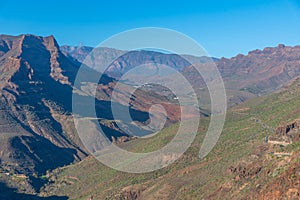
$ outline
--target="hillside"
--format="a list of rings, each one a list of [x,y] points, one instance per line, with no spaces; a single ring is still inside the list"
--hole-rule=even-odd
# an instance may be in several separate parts
[[[293,47],[280,44],[276,47],[267,47],[262,50],[255,50],[251,51],[246,55],[238,55],[230,59],[222,58],[218,63],[218,67],[226,83],[228,90],[235,91],[246,94],[262,95],[270,93],[278,89],[292,81],[300,75],[300,46],[295,46]],[[246,99],[249,97],[242,95],[235,95],[242,99]],[[237,98],[233,96],[232,98]]]
[[[45,182],[44,175],[50,170],[79,161],[89,154],[78,137],[73,120],[72,105],[72,99],[75,77],[81,63],[65,56],[53,36],[45,37],[30,35],[10,36],[1,34],[0,39],[0,146],[0,154],[1,172],[0,181],[20,191],[27,193],[35,193]],[[75,94],[82,101],[73,106],[81,107],[86,110],[83,102],[95,101],[97,115],[97,119],[91,120],[93,124],[99,123],[110,140],[127,140],[133,137],[119,128],[114,122],[118,121],[129,130],[133,129],[146,134],[150,130],[144,130],[143,126],[140,126],[114,118],[110,107],[112,90],[115,84],[114,80],[104,75],[98,83],[87,82],[94,77],[100,77],[100,73],[82,65],[83,73],[81,86],[75,91],[82,91]],[[149,118],[148,109],[154,102],[167,104],[167,111],[170,115],[165,126],[178,122],[179,107],[175,101],[170,102],[168,98],[152,92],[151,99],[148,91],[140,90],[135,92],[135,98],[131,98],[131,105],[129,111],[135,121],[141,123],[148,123]],[[124,101],[130,95],[131,87],[123,84],[123,90],[116,93],[120,101],[115,102],[119,109],[129,109]],[[98,86],[96,97],[96,101],[87,91],[91,84]],[[89,117],[89,110],[82,117]],[[160,118],[162,114],[153,117]]]
[[[210,154],[203,160],[198,159],[198,153],[208,121],[204,117],[196,139],[187,152],[175,163],[161,170],[145,174],[131,174],[118,172],[102,165],[92,157],[88,157],[79,163],[60,169],[55,170],[49,177],[52,183],[48,184],[43,190],[42,195],[56,194],[68,196],[72,199],[86,199],[90,197],[97,199],[220,199],[299,199],[300,157],[299,123],[300,113],[298,106],[300,102],[300,79],[280,91],[267,96],[255,98],[230,109],[227,114],[227,120],[219,142]],[[176,129],[176,125],[167,128],[160,134],[148,139],[139,139],[125,143],[120,147],[136,152],[147,152],[158,148],[170,141]],[[269,142],[265,143],[267,134]]]
[[[73,132],[64,132],[62,126],[54,117],[63,112],[67,120],[72,108],[67,104],[71,101],[64,97],[70,95],[72,91],[70,85],[72,80],[72,75],[76,73],[76,67],[62,57],[55,40],[52,36],[43,38],[30,35],[16,36],[18,37],[4,36],[0,36],[1,46],[1,56],[0,60],[1,80],[1,139],[1,164],[7,168],[26,175],[34,173],[43,173],[48,169],[53,169],[80,159],[87,155],[84,151]]]
[[[61,52],[58,44],[53,36],[45,37],[30,35],[10,36],[2,34],[0,38],[1,102],[1,126],[0,167],[1,175],[0,180],[5,184],[4,188],[9,187],[13,188],[8,195],[20,192],[17,196],[26,193],[35,194],[43,184],[47,182],[45,175],[53,169],[79,161],[88,155],[88,151],[83,147],[74,127],[72,115],[71,101],[73,85],[77,71],[81,63],[66,56]],[[96,107],[98,119],[94,119],[92,123],[99,123],[109,139],[119,142],[127,141],[132,137],[119,128],[115,122],[120,120],[113,118],[110,108],[111,96],[115,83],[113,79],[103,76],[98,85]],[[166,126],[179,121],[180,108],[172,97],[168,97],[155,94],[150,88],[146,90],[140,89],[135,92],[131,102],[130,112],[136,122],[147,123],[149,107],[153,104],[165,104],[168,117]],[[122,91],[117,92],[120,104],[120,108],[128,102],[121,101],[128,97],[132,88],[123,84]],[[96,72],[84,67],[84,81],[88,81],[93,76],[100,76]],[[125,126],[127,130],[134,129],[147,133],[149,131],[121,121],[121,126]],[[84,82],[79,90],[85,90],[96,83]],[[81,98],[83,102],[89,100],[89,93],[85,93]],[[160,119],[163,113],[152,117]],[[85,117],[90,117],[87,112]],[[77,106],[86,106],[81,104]]]
[[[223,58],[216,63],[225,81],[229,103],[232,108],[228,111],[226,124],[218,144],[205,160],[198,160],[199,148],[209,121],[209,99],[205,98],[207,94],[205,83],[192,66],[179,56],[149,51],[139,51],[127,52],[111,64],[106,72],[98,82],[90,82],[102,74],[79,62],[92,49],[84,48],[59,47],[53,36],[45,37],[30,35],[11,36],[0,35],[0,164],[0,189],[16,197],[32,198],[38,195],[50,198],[74,199],[94,197],[98,199],[134,199],[141,198],[154,199],[209,198],[244,199],[249,194],[254,199],[290,198],[299,193],[297,186],[299,178],[296,172],[298,168],[299,136],[299,83],[299,47],[287,47],[283,45],[276,47],[253,51],[246,55],[239,55],[230,59]],[[195,112],[195,105],[185,104],[184,108],[189,110],[188,114],[181,116],[180,107],[172,91],[154,84],[145,84],[136,91],[135,86],[119,81],[120,88],[114,91],[118,78],[134,66],[150,62],[150,69],[153,62],[157,64],[167,64],[180,71],[192,84],[204,106],[200,105],[201,124],[197,138],[188,151],[177,161],[168,167],[158,171],[141,175],[121,173],[106,167],[96,161],[83,146],[74,127],[73,116],[72,106],[72,94],[81,100],[75,106],[85,111],[80,117],[91,122],[93,126],[99,123],[109,140],[123,148],[135,152],[148,152],[164,146],[174,135],[181,117],[189,119],[199,115],[199,111]],[[147,126],[151,121],[148,111],[153,104],[164,105],[165,110],[156,108],[157,113],[151,116],[154,121],[161,122],[167,114],[167,119],[163,132],[150,138],[136,138],[135,133],[146,135],[153,132]],[[129,112],[135,123],[113,117],[110,106],[114,102],[120,110],[128,108],[129,97]],[[99,50],[110,58],[125,52],[114,49],[104,48]],[[205,58],[191,58],[199,62],[196,66],[206,69],[213,63]],[[82,80],[73,92],[76,73],[81,65],[83,70]],[[91,110],[86,109],[85,102],[95,101],[96,118],[91,118]],[[176,76],[168,73],[164,78],[172,81]],[[92,90],[96,86],[96,101],[93,97]],[[118,99],[112,100],[113,90]],[[107,56],[94,62],[99,62]],[[273,92],[283,87],[279,92]],[[269,143],[264,142],[268,137]]]

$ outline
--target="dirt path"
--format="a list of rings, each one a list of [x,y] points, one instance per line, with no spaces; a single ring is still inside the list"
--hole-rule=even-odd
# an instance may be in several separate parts
[[[269,139],[268,144],[276,144],[286,146],[293,143],[290,142],[280,141],[274,141],[270,140]]]

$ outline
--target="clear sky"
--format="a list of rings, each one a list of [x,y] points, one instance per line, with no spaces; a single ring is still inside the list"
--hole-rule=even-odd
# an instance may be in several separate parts
[[[255,49],[261,49],[267,46],[276,46],[280,43],[288,45],[300,45],[300,0],[229,0],[179,1],[155,0],[149,1],[145,0],[133,1],[127,0],[119,1],[107,0],[103,1],[79,0],[68,1],[64,0],[37,1],[31,0],[24,1],[0,0],[0,33],[16,35],[26,33],[30,33],[44,36],[49,35],[54,35],[60,44],[78,45],[79,43],[90,46],[95,46],[108,37],[128,29],[143,27],[162,27],[177,30],[193,38],[207,50],[210,55],[218,57],[231,57],[239,53],[245,54],[249,51]]]

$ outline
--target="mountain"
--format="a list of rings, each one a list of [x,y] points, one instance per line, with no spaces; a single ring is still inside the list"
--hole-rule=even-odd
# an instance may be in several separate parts
[[[103,72],[109,76],[114,78],[119,79],[122,75],[131,70],[135,67],[140,66],[144,64],[150,64],[151,68],[156,67],[160,65],[166,65],[177,70],[181,70],[186,67],[192,64],[189,62],[196,63],[200,63],[215,62],[219,60],[216,58],[210,58],[205,56],[199,57],[188,55],[167,54],[159,52],[146,50],[134,51],[126,51],[114,49],[113,48],[101,47],[94,48],[85,46],[80,46],[76,47],[72,46],[65,46],[67,45],[61,47],[61,51],[67,56],[71,57],[87,65],[96,70]]]
[[[159,64],[165,64],[187,73],[193,73],[193,69],[190,68],[190,64],[182,58],[187,58],[194,63],[203,64],[203,68],[207,67],[206,63],[213,61],[216,63],[227,85],[228,89],[234,89],[249,92],[257,95],[261,95],[278,89],[291,80],[299,76],[300,46],[291,47],[281,44],[276,47],[267,47],[262,50],[254,50],[245,55],[240,54],[230,59],[226,58],[216,59],[217,58],[197,57],[183,54],[181,59],[179,55],[170,54],[166,54],[158,52],[146,51],[133,51],[129,52],[108,48],[99,47],[93,50],[103,56],[95,60],[86,59],[93,68],[96,66],[105,67],[107,73],[118,78],[133,67],[149,62]],[[61,49],[63,53],[81,62],[93,51],[92,47],[81,46],[77,47],[66,46],[62,46]],[[104,56],[108,61],[121,55],[123,55],[113,62],[108,64],[105,60]],[[101,63],[105,63],[105,65],[101,65]],[[198,77],[197,72],[195,77]]]
[[[71,165],[63,169],[55,170],[49,178],[52,182],[42,189],[42,195],[52,194],[68,196],[72,199],[86,199],[92,197],[96,199],[266,199],[299,199],[300,195],[299,183],[300,177],[299,171],[300,167],[300,130],[300,113],[299,109],[300,97],[300,80],[296,80],[294,83],[273,94],[252,99],[228,110],[226,122],[221,136],[216,146],[208,156],[202,160],[198,158],[199,149],[202,143],[204,134],[208,125],[208,119],[203,119],[198,133],[194,142],[188,150],[179,160],[165,168],[145,174],[133,174],[119,172],[103,165],[92,157],[88,157],[79,163]],[[133,152],[148,152],[156,150],[167,144],[174,136],[177,124],[167,128],[160,134],[151,138],[134,140],[124,144],[120,147]],[[266,144],[266,136],[268,136],[268,141]],[[84,174],[81,169],[85,169]]]
[[[60,47],[60,49],[64,55],[70,58],[72,58],[80,62],[85,64],[93,69],[97,70],[97,69],[101,68],[106,67],[110,64],[111,64],[111,60],[114,60],[114,58],[118,57],[123,54],[127,52],[125,51],[119,50],[111,48],[103,47],[98,48],[94,49],[93,47],[83,46],[72,46],[64,45]],[[93,51],[95,56],[87,56]]]
[[[268,47],[262,50],[257,50],[251,51],[246,55],[240,54],[232,58],[221,58],[216,64],[221,74],[225,84],[228,101],[229,106],[234,106],[248,99],[271,93],[281,88],[285,85],[288,84],[300,76],[300,46],[291,47],[280,44],[276,47]],[[202,88],[205,84],[193,67],[190,66],[183,69],[183,74],[188,77],[191,82],[195,83],[197,88]],[[197,65],[204,70],[210,68],[210,64],[205,63]],[[201,97],[201,91],[198,91],[198,92]]]
[[[262,50],[257,50],[251,51],[246,55],[238,55],[230,59],[222,58],[218,63],[218,67],[223,75],[225,79],[231,87],[236,87],[259,95],[274,91],[300,75],[300,70],[299,66],[300,62],[300,46],[291,47],[280,44],[276,47],[269,47]]]
[[[71,82],[76,73],[77,66],[75,66],[63,56],[53,36],[45,37],[39,37],[31,35],[9,36],[1,34],[0,39],[0,121],[1,127],[0,132],[1,142],[0,149],[1,171],[6,174],[28,177],[24,181],[24,186],[25,190],[35,191],[35,187],[39,187],[42,181],[37,178],[42,174],[45,174],[47,170],[52,170],[60,166],[63,166],[82,159],[87,155],[77,135],[71,130],[71,100],[66,98],[72,94]],[[8,180],[14,187],[16,182]],[[10,178],[0,177],[6,181]],[[60,120],[65,120],[64,124],[60,123]]]
[[[136,66],[144,65],[144,71],[138,71],[138,73],[151,73],[160,65],[164,64],[182,72],[194,86],[198,96],[203,96],[201,89],[205,87],[203,80],[197,71],[190,65],[192,64],[203,69],[209,69],[211,61],[215,62],[223,78],[227,90],[229,106],[234,106],[250,98],[270,93],[278,89],[292,81],[300,75],[299,65],[300,59],[300,46],[291,47],[280,44],[276,47],[268,47],[262,50],[257,50],[251,51],[246,55],[240,54],[232,58],[221,58],[221,59],[202,57],[196,57],[188,55],[182,55],[166,54],[158,52],[146,51],[133,51],[129,52],[107,48],[96,48],[94,51],[95,56],[91,55],[87,56],[94,50],[90,47],[77,47],[63,46],[62,51],[67,55],[82,62],[86,55],[87,57],[86,62],[87,65],[100,69],[110,76],[118,79],[124,74]],[[183,58],[186,58],[193,63],[190,63]],[[112,63],[108,63],[112,60],[114,60]],[[112,58],[117,58],[116,61]]]
[[[152,104],[165,104],[168,116],[166,126],[180,121],[180,107],[173,97],[169,98],[148,90],[140,89],[131,94],[132,87],[122,83],[122,90],[114,92],[118,97],[118,101],[112,101],[111,96],[116,84],[115,80],[105,75],[97,82],[89,82],[102,75],[74,59],[66,56],[62,53],[58,44],[53,36],[43,37],[27,34],[18,36],[0,35],[0,153],[1,173],[0,180],[20,192],[35,193],[45,182],[44,176],[51,170],[79,161],[89,155],[89,151],[83,146],[75,128],[72,115],[79,114],[89,120],[90,110],[86,109],[85,102],[95,101],[95,107],[97,114],[97,119],[90,119],[93,125],[99,123],[109,139],[118,143],[129,140],[136,136],[131,134],[134,130],[142,135],[152,133],[146,125],[151,121],[148,112]],[[115,118],[110,107],[113,102],[120,109],[128,109],[135,123]],[[76,95],[81,101],[73,106],[81,108],[86,113],[73,113],[72,108],[72,95]],[[73,94],[75,78],[80,67],[82,67],[81,83],[76,89],[77,93]],[[95,86],[97,86],[96,101],[89,90]],[[152,120],[163,118],[164,112],[152,115]],[[130,96],[130,106],[128,107],[126,100]]]
[[[0,63],[1,95],[1,99],[0,103],[1,107],[1,161],[2,165],[7,165],[6,168],[13,168],[19,173],[24,173],[35,172],[42,173],[49,169],[68,164],[87,155],[80,146],[79,141],[68,139],[76,136],[69,133],[64,132],[62,127],[55,115],[65,115],[66,119],[70,116],[71,109],[69,103],[71,101],[65,98],[68,94],[71,95],[72,89],[70,86],[72,77],[76,74],[76,67],[62,55],[56,42],[53,36],[43,38],[31,35],[16,36],[16,37],[0,35],[1,54]]]
[[[83,162],[69,166],[64,169],[54,171],[50,178],[53,182],[43,189],[42,194],[46,195],[50,193],[68,196],[72,198],[121,199],[254,199],[299,199],[299,170],[300,140],[299,123],[300,113],[298,108],[300,100],[299,91],[300,86],[299,73],[299,47],[287,47],[282,44],[276,47],[253,51],[246,55],[239,55],[230,59],[222,58],[217,64],[225,81],[229,98],[236,98],[237,105],[228,110],[226,122],[219,142],[210,154],[203,160],[198,159],[198,152],[208,125],[208,118],[203,118],[196,140],[186,153],[175,163],[161,170],[145,174],[129,174],[118,172],[103,165],[91,157],[86,158]],[[122,148],[135,152],[149,152],[160,148],[167,144],[176,132],[176,124],[163,130],[160,134],[148,139],[139,139],[120,144]],[[183,73],[202,86],[199,76],[192,67],[184,67]],[[86,169],[86,173],[82,174],[80,169]],[[210,65],[202,64],[202,68]]]
[[[203,160],[198,160],[198,153],[209,122],[209,111],[200,110],[202,117],[197,137],[189,149],[178,161],[163,169],[145,174],[130,174],[118,172],[98,163],[81,143],[73,122],[73,115],[77,115],[91,121],[92,126],[100,125],[109,139],[120,147],[135,152],[149,152],[165,146],[175,135],[181,115],[179,102],[171,91],[152,84],[145,84],[139,88],[118,80],[125,73],[142,64],[149,64],[147,69],[155,69],[161,64],[166,64],[179,71],[190,80],[202,100],[205,88],[205,84],[199,74],[186,60],[176,55],[150,51],[138,51],[128,52],[107,48],[98,48],[103,57],[89,57],[83,62],[84,57],[93,49],[88,47],[60,47],[53,36],[43,37],[28,34],[17,36],[0,35],[0,199],[35,199],[84,199],[93,197],[97,199],[136,199],[140,198],[169,199],[248,199],[294,199],[299,198],[299,162],[300,115],[298,107],[300,102],[299,93],[299,71],[300,47],[281,46],[252,51],[247,55],[239,55],[230,59],[213,60],[219,69],[224,79],[230,105],[224,129],[219,142],[210,154]],[[134,134],[135,130],[143,135],[152,133],[146,125],[153,121],[161,122],[167,112],[167,120],[163,131],[150,138],[137,138]],[[111,108],[112,103],[120,110],[128,109],[134,123],[114,117]],[[207,71],[212,63],[210,59],[193,57],[198,66]],[[183,108],[191,110],[182,118],[189,119],[199,115],[199,111],[195,112],[195,106],[187,104]],[[86,112],[76,114],[72,109],[72,94],[81,99],[75,106]],[[96,118],[91,118],[90,112],[85,103],[95,101]],[[74,84],[77,73],[81,66],[84,73],[78,86]],[[149,112],[153,104],[164,105],[165,110],[156,107],[157,113],[150,116]],[[104,74],[98,73],[99,67],[108,66]],[[167,74],[166,79],[174,80],[174,74]],[[91,92],[96,86],[96,100]],[[118,99],[112,99],[113,91]],[[100,81],[91,81],[101,76]],[[108,62],[117,56],[113,63]],[[126,99],[130,98],[129,107]],[[115,89],[118,84],[120,89]]]

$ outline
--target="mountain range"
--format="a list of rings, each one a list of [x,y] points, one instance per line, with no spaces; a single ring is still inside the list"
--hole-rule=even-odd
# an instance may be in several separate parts
[[[38,177],[53,169],[81,160],[89,154],[83,146],[74,127],[72,108],[72,93],[75,77],[81,63],[66,57],[60,50],[59,46],[53,36],[41,37],[30,35],[11,36],[0,35],[0,43],[1,99],[0,103],[1,109],[0,121],[1,143],[0,148],[1,170],[6,173],[20,175],[28,177],[28,182],[24,185],[32,185],[28,190],[33,190],[43,182]],[[102,76],[97,93],[96,108],[100,123],[109,139],[124,137],[132,137],[121,131],[116,125],[110,109],[110,97],[114,82],[112,78]],[[136,91],[138,97],[132,100],[130,111],[136,121],[145,124],[149,117],[146,111],[148,106],[155,102],[159,103],[168,102],[166,98],[159,95],[152,95],[149,99],[146,91]],[[169,124],[178,121],[178,105],[169,103]],[[83,67],[85,77],[98,76],[96,71]],[[121,122],[125,126],[147,132],[138,126]],[[121,101],[127,95],[125,88],[118,95]],[[89,96],[78,94],[83,102],[88,100]],[[85,117],[89,117],[87,112]]]
[[[254,50],[245,55],[240,54],[232,58],[221,58],[197,57],[186,55],[164,54],[159,52],[145,51],[132,51],[128,52],[109,48],[95,48],[83,46],[76,47],[66,46],[62,46],[61,49],[64,54],[86,64],[92,68],[97,70],[97,68],[105,73],[110,77],[119,78],[134,67],[147,63],[154,63],[151,66],[160,64],[169,66],[178,70],[184,75],[194,84],[196,88],[201,88],[206,86],[199,74],[193,69],[192,64],[205,68],[210,67],[209,62],[215,62],[225,82],[228,95],[229,106],[233,106],[250,98],[270,93],[278,89],[292,81],[300,75],[299,67],[300,57],[300,46],[291,47],[280,44],[276,47],[267,47],[262,50]],[[92,56],[93,54],[98,55],[106,55],[104,56]],[[114,60],[111,64],[107,62]],[[92,59],[89,57],[95,57],[96,59]],[[117,57],[117,59],[112,59]]]
[[[269,164],[280,169],[268,155],[275,147],[266,147],[260,144],[267,131],[256,125],[248,126],[252,117],[263,119],[275,129],[280,127],[280,123],[291,123],[297,119],[298,110],[296,106],[298,101],[298,80],[300,73],[300,46],[291,47],[282,45],[252,51],[245,55],[238,55],[232,58],[214,58],[169,54],[145,50],[137,51],[126,51],[109,48],[103,48],[60,46],[53,36],[44,37],[27,34],[18,36],[0,35],[0,162],[1,182],[6,183],[1,188],[17,188],[10,195],[28,194],[25,198],[33,198],[29,194],[51,197],[51,195],[71,196],[73,198],[87,198],[91,193],[100,198],[138,199],[143,195],[148,198],[152,196],[163,199],[181,198],[188,194],[192,200],[202,191],[206,191],[202,198],[213,198],[224,195],[228,198],[236,192],[248,187],[256,198],[254,186],[263,193],[270,192],[272,199],[277,191],[269,190],[264,178],[254,179],[260,171],[258,165],[267,170],[274,170],[263,166]],[[72,97],[77,70],[82,66],[85,79],[77,90],[82,90],[91,85],[97,85],[96,101],[97,119],[92,119],[93,124],[99,123],[104,130],[108,138],[122,147],[135,151],[140,150],[147,145],[154,148],[164,145],[168,138],[172,138],[173,131],[180,119],[180,106],[171,91],[166,91],[162,88],[146,85],[135,91],[135,96],[130,103],[130,112],[137,124],[125,121],[115,124],[121,119],[115,119],[110,108],[112,93],[119,79],[135,67],[146,63],[152,68],[159,68],[159,65],[167,65],[180,72],[189,79],[201,98],[206,85],[190,63],[184,57],[205,69],[213,63],[217,66],[224,80],[230,109],[228,116],[229,124],[224,128],[225,135],[216,149],[205,161],[199,161],[195,154],[199,144],[194,144],[179,162],[168,168],[142,176],[129,175],[110,170],[106,167],[95,163],[94,159],[89,156],[89,152],[82,144],[74,126],[72,108]],[[168,116],[164,131],[165,135],[158,135],[150,139],[140,139],[128,133],[132,129],[148,134],[152,131],[142,127],[150,121],[149,108],[154,104],[164,104]],[[119,108],[126,107],[126,100],[134,86],[124,82],[121,91],[117,91]],[[91,171],[98,179],[92,178],[95,185],[78,183],[87,180],[79,174],[82,166]],[[199,108],[206,124],[209,119],[209,99],[204,106]],[[84,102],[93,98],[92,93],[77,94],[83,103],[75,106],[84,106]],[[292,161],[297,161],[297,142],[286,150],[293,153]],[[212,179],[203,179],[213,188],[208,191],[203,182],[196,182],[205,174],[209,174]],[[279,187],[276,181],[286,173],[290,176],[289,171],[284,171],[272,179],[270,184]],[[111,185],[107,190],[97,184],[106,184],[110,181],[121,181],[118,186]],[[243,148],[244,143],[247,147],[238,155],[231,152],[238,147]],[[300,166],[287,163],[282,161],[288,170]],[[101,77],[98,83],[89,82],[90,77]],[[238,176],[237,181],[228,180],[227,177]],[[163,116],[162,112],[153,117],[160,120]],[[96,187],[94,191],[89,191],[86,186]],[[127,128],[128,132],[121,131],[120,125]],[[200,113],[191,113],[187,118],[196,116]],[[212,180],[219,180],[220,184],[213,185]],[[90,56],[93,51],[102,57]],[[236,159],[244,157],[249,158],[242,162]],[[163,185],[164,193],[158,188],[158,184]],[[267,114],[277,116],[269,120]],[[201,133],[196,142],[202,141]],[[110,174],[106,179],[102,177],[106,173]],[[207,128],[204,124],[199,133]],[[217,170],[219,177],[212,176]],[[218,162],[227,164],[223,168]],[[84,117],[89,117],[89,111],[86,112]],[[294,185],[289,179],[285,182]],[[277,106],[268,107],[269,103]],[[184,187],[185,182],[191,187]],[[87,172],[87,178],[92,175]],[[119,178],[113,180],[114,175]],[[252,163],[252,157],[256,158]],[[235,154],[234,158],[229,156]]]

